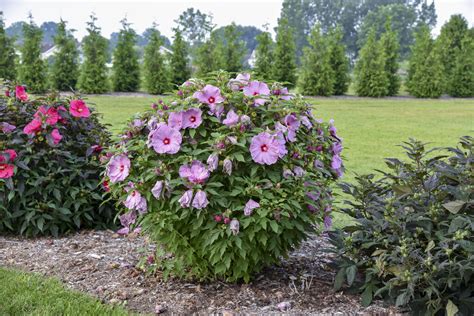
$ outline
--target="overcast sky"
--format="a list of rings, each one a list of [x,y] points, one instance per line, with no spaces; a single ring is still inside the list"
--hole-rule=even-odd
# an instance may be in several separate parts
[[[0,10],[3,10],[7,26],[16,21],[26,20],[29,12],[33,14],[34,20],[39,25],[46,21],[59,21],[60,17],[69,22],[69,27],[77,30],[76,36],[81,39],[86,33],[86,27],[85,22],[89,20],[90,13],[95,12],[98,18],[98,24],[102,29],[102,34],[108,38],[112,32],[120,30],[120,21],[125,15],[137,32],[141,33],[155,21],[159,24],[158,28],[166,37],[171,37],[173,33],[174,21],[185,9],[192,7],[213,15],[213,21],[218,27],[235,22],[241,25],[251,25],[261,28],[264,24],[268,23],[271,29],[276,25],[281,9],[282,0],[223,0],[219,1],[201,0],[186,1],[182,0],[151,0],[125,1],[103,0],[89,1],[67,0],[0,0]],[[435,0],[438,19],[438,24],[433,33],[438,34],[440,26],[453,14],[462,13],[469,22],[470,26],[474,26],[474,0]]]

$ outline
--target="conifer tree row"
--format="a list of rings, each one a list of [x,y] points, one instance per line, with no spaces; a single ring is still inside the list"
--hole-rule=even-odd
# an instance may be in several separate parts
[[[148,42],[144,52],[144,68],[143,66],[144,73],[145,87],[148,93],[155,94],[161,94],[169,89],[169,73],[165,66],[164,56],[161,54],[160,49],[163,44],[159,31],[156,29],[156,25],[154,23],[153,29],[149,35]]]
[[[171,70],[171,83],[175,85],[180,85],[188,79],[191,75],[191,70],[188,63],[188,50],[185,42],[179,29],[175,28],[174,40],[172,46],[172,53],[170,62]]]
[[[9,80],[15,80],[17,73],[16,60],[16,56],[14,47],[13,40],[6,35],[5,28],[4,20],[2,11],[0,11],[0,72],[0,77]]]
[[[277,29],[276,43],[273,55],[273,63],[272,76],[273,80],[280,82],[286,82],[288,87],[293,87],[296,82],[296,48],[292,29],[289,25],[287,19],[281,18],[279,22]]]
[[[256,37],[258,44],[256,48],[256,58],[255,63],[254,70],[257,76],[261,77],[261,79],[267,81],[272,79],[272,67],[273,57],[274,43],[270,34],[267,29],[265,32],[263,32]]]

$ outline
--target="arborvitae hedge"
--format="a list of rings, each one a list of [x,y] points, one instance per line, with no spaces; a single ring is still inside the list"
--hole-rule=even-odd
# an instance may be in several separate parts
[[[138,54],[134,47],[136,43],[136,34],[134,30],[130,28],[130,23],[128,23],[126,19],[121,20],[122,28],[119,33],[118,42],[113,55],[113,66],[112,85],[114,91],[129,92],[133,92],[139,90],[140,84],[140,68],[138,60]]]
[[[197,54],[195,64],[198,67],[197,74],[199,77],[203,77],[211,72],[216,71],[225,67],[225,59],[223,54],[224,46],[222,39],[217,36],[217,33],[213,32],[208,40],[199,46],[197,50]]]
[[[14,48],[14,44],[13,39],[9,38],[6,34],[5,30],[5,26],[3,17],[3,13],[4,12],[0,11],[0,70],[0,78],[11,80],[14,80],[16,77],[16,61],[15,63],[16,56]]]
[[[36,93],[42,93],[46,91],[47,82],[46,79],[46,66],[44,62],[41,58],[41,51],[42,31],[33,21],[31,14],[29,17],[30,21],[28,25],[26,22],[23,26],[23,31],[24,43],[21,49],[21,54],[20,79],[21,83],[27,86],[29,92]]]
[[[333,94],[334,79],[335,75],[330,63],[330,44],[327,38],[325,38],[321,32],[320,25],[316,25],[308,38],[309,47],[304,48],[301,71],[299,79],[299,87],[302,94],[307,95],[315,95],[328,96]]]
[[[189,66],[188,57],[188,50],[185,42],[180,31],[176,27],[175,31],[174,40],[172,46],[172,54],[170,62],[171,74],[171,82],[176,85],[179,85],[186,81],[191,75],[191,70]]]
[[[350,82],[349,67],[349,60],[346,54],[346,47],[342,41],[343,35],[342,28],[338,27],[331,30],[329,34],[329,56],[330,54],[329,62],[334,74],[333,95],[343,95],[347,90]]]
[[[385,54],[385,71],[387,75],[388,80],[387,95],[392,96],[397,95],[400,87],[400,79],[398,73],[399,65],[398,63],[400,47],[397,33],[391,29],[391,19],[388,19],[385,25],[385,31],[382,35],[380,41]]]
[[[155,27],[149,35],[149,41],[144,52],[144,71],[145,87],[148,93],[155,94],[160,94],[166,91],[170,88],[169,77],[170,77],[165,65],[164,58],[160,51],[160,48],[163,44],[159,31]]]
[[[272,77],[272,73],[273,53],[274,45],[273,41],[269,32],[264,32],[256,36],[258,44],[256,48],[256,59],[255,63],[254,70],[257,76],[259,76],[263,80],[270,80]]]
[[[375,28],[372,28],[369,33],[366,42],[360,51],[360,55],[355,68],[356,90],[357,96],[378,97],[386,96],[388,92],[388,79],[387,74],[385,71],[385,54],[380,42],[376,40]]]
[[[87,27],[88,35],[83,40],[84,61],[81,67],[81,72],[79,80],[79,88],[84,93],[103,93],[109,90],[107,76],[108,70],[106,65],[108,54],[108,40],[101,36],[100,31],[101,29],[95,24],[97,20],[96,16],[91,14],[91,21],[87,22],[88,28]]]
[[[474,97],[474,38],[466,34],[461,43],[461,47],[455,51],[454,58],[454,66],[448,79],[447,92],[454,97]]]
[[[421,25],[415,36],[415,43],[412,48],[412,54],[409,61],[409,70],[407,83],[407,87],[409,91],[413,96],[421,98],[436,98],[440,97],[444,89],[444,77],[443,66],[440,57],[439,46],[435,45],[427,25]]]
[[[296,48],[292,29],[289,25],[287,19],[280,19],[277,30],[276,43],[273,59],[273,67],[272,71],[273,79],[279,82],[286,82],[288,87],[293,87],[296,82]]]
[[[231,72],[238,72],[242,70],[243,66],[243,60],[245,56],[246,51],[245,44],[241,41],[235,23],[232,23],[224,28],[224,49],[222,53],[224,58],[224,70]]]
[[[58,25],[58,29],[54,41],[57,51],[54,56],[54,60],[51,71],[51,82],[54,89],[61,91],[65,91],[75,89],[78,79],[79,74],[78,67],[78,51],[75,40],[71,32],[66,29],[66,22],[62,20]]]

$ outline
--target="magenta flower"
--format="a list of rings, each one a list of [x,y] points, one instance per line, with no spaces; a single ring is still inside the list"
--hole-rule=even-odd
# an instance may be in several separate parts
[[[229,226],[231,231],[233,235],[237,235],[239,233],[240,225],[239,221],[236,219],[232,219]]]
[[[129,175],[130,167],[131,163],[128,157],[122,154],[121,155],[117,155],[112,157],[109,162],[107,166],[107,174],[110,179],[111,182],[114,183],[121,181],[123,181]]]
[[[227,114],[225,119],[223,120],[223,124],[224,124],[230,127],[238,123],[239,121],[239,116],[231,109]]]
[[[154,186],[151,191],[153,195],[156,199],[160,199],[161,194],[162,194],[164,182],[160,180],[159,182],[158,180]]]
[[[83,100],[72,100],[70,103],[70,110],[69,108],[70,113],[73,117],[84,118],[86,118],[90,116],[90,111]]]
[[[224,172],[230,176],[232,173],[232,160],[231,160],[228,158],[226,158],[223,163],[223,168]]]
[[[15,94],[16,98],[20,100],[21,101],[27,101],[28,99],[28,94],[27,94],[24,86],[23,86],[20,85],[15,87]]]
[[[192,183],[197,184],[201,184],[205,182],[208,178],[210,175],[210,173],[206,166],[201,162],[197,160],[194,160],[191,164],[191,166],[187,165],[184,165],[179,168],[179,173],[180,177],[184,178],[191,182]]]
[[[6,179],[11,178],[14,174],[14,165],[5,163],[0,163],[0,179]]]
[[[180,132],[176,129],[172,128],[167,125],[163,123],[159,123],[156,129],[149,133],[149,145],[151,145],[157,153],[162,154],[174,154],[178,152],[182,141],[182,137]]]
[[[168,122],[168,126],[174,129],[181,130],[179,129],[183,128],[183,112],[171,112],[169,115]]]
[[[3,122],[1,123],[0,124],[0,129],[3,133],[8,134],[6,133],[10,133],[17,128],[13,125],[8,123],[9,122]]]
[[[16,159],[17,155],[16,151],[12,149],[8,149],[1,152],[0,153],[0,163],[2,163],[6,161],[7,159],[3,157],[5,156],[4,155],[8,158],[8,161],[12,162]]]
[[[252,138],[250,148],[252,159],[256,162],[260,164],[265,164],[270,165],[276,163],[282,152],[287,150],[276,137],[266,132],[262,132]]]
[[[201,190],[198,190],[195,195],[192,204],[193,208],[200,209],[206,208],[209,203],[207,196],[205,192]]]
[[[208,104],[211,108],[217,104],[221,103],[225,100],[222,96],[219,88],[211,85],[206,85],[202,90],[198,91],[196,91],[193,95],[193,97],[197,99],[202,103]]]
[[[39,131],[41,130],[42,125],[41,121],[37,119],[34,119],[24,127],[23,132],[26,134],[31,135],[35,134]]]
[[[183,122],[182,127],[185,128],[196,128],[200,126],[202,122],[202,111],[196,108],[192,108],[183,113]]]
[[[186,208],[190,206],[191,204],[192,199],[193,195],[193,191],[192,190],[188,190],[184,192],[184,193],[178,201],[180,204],[182,208]]]
[[[263,82],[255,81],[251,81],[249,85],[243,88],[243,92],[245,96],[249,96],[257,98],[254,100],[255,105],[259,106],[264,104],[266,100],[261,98],[256,97],[261,96],[266,96],[270,94],[270,91],[267,85]]]
[[[252,215],[253,210],[260,207],[260,204],[257,202],[251,199],[246,203],[246,204],[244,208],[244,215],[248,216]]]
[[[58,122],[59,118],[59,115],[57,109],[53,107],[48,108],[45,106],[41,106],[38,110],[34,115],[35,119],[42,120],[40,119],[44,118],[45,122],[50,125],[54,125]]]
[[[51,135],[53,142],[55,145],[59,144],[59,143],[63,137],[59,132],[59,130],[57,129],[53,129],[53,132],[52,130]]]
[[[217,169],[218,165],[218,154],[214,153],[210,155],[209,156],[207,160],[207,165],[208,165],[207,169],[211,172]]]

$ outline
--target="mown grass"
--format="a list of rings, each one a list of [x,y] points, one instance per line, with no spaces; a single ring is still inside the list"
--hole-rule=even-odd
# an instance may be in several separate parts
[[[114,316],[131,315],[126,311],[119,307],[108,306],[103,304],[95,298],[79,292],[66,289],[58,279],[46,278],[36,274],[28,273],[2,268],[0,268],[0,315],[10,316],[33,315],[51,316],[60,315],[98,315],[109,315]]]

